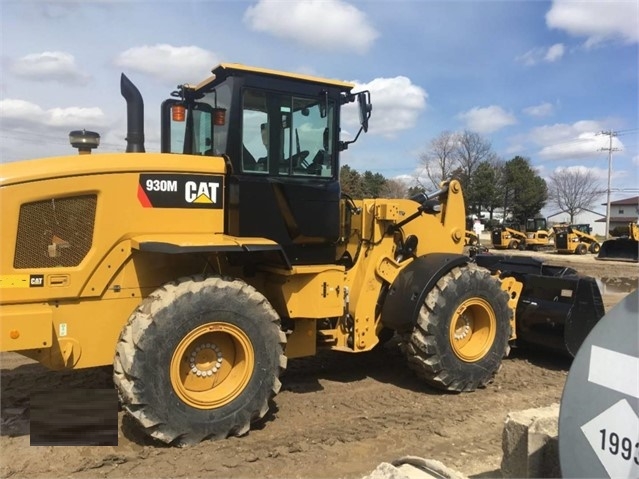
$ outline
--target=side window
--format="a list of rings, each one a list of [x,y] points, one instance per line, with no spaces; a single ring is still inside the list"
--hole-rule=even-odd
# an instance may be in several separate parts
[[[270,132],[268,122],[268,118],[266,106],[266,96],[265,92],[246,89],[243,94],[242,117],[242,165],[243,171],[255,172],[267,174],[269,170],[268,140]]]

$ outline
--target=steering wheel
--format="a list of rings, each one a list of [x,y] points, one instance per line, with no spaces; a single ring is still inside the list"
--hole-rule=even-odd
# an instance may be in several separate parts
[[[297,167],[308,168],[310,165],[306,160],[310,153],[308,150],[303,150],[292,155],[291,158],[293,162],[294,167]]]

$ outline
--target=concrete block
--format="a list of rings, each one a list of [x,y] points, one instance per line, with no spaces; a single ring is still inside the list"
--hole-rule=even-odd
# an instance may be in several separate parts
[[[413,456],[405,456],[390,463],[383,462],[369,475],[362,479],[466,479],[468,478],[459,472],[449,468],[439,461]]]
[[[501,466],[501,471],[504,478],[561,478],[558,448],[558,430],[559,404],[554,404],[549,407],[512,412],[507,416],[502,436],[502,444],[503,454]]]

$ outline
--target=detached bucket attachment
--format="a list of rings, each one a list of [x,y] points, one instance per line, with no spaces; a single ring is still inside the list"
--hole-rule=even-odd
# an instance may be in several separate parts
[[[620,237],[618,238],[607,240],[602,243],[597,259],[602,260],[612,260],[634,262],[639,262],[639,241],[629,238]]]
[[[605,313],[603,302],[599,288],[594,278],[580,275],[573,268],[545,265],[542,261],[529,257],[517,257],[501,255],[476,255],[477,264],[488,269],[493,273],[500,272],[501,277],[513,277],[524,285],[516,310],[517,341],[574,356],[588,334]]]

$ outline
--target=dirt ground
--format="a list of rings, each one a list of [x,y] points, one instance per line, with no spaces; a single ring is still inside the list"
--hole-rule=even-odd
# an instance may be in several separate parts
[[[0,354],[0,396],[1,402],[0,477],[96,477],[123,478],[127,477],[316,478],[360,478],[368,474],[382,461],[389,461],[405,455],[414,455],[437,460],[471,477],[500,477],[502,426],[509,411],[547,406],[560,400],[571,361],[545,352],[513,350],[492,384],[471,394],[444,394],[421,384],[405,366],[403,356],[391,345],[383,350],[357,355],[327,353],[311,358],[291,360],[273,411],[261,425],[244,437],[204,443],[184,449],[157,446],[140,436],[120,411],[119,445],[115,447],[30,446],[29,427],[29,397],[34,391],[61,388],[112,388],[112,368],[50,373],[39,365],[12,353]],[[591,256],[559,256],[554,253],[514,253],[538,255],[551,264],[571,266],[581,273],[603,279],[600,286],[607,312],[637,286],[639,265],[631,263],[597,261]]]

